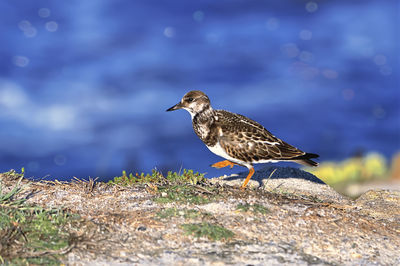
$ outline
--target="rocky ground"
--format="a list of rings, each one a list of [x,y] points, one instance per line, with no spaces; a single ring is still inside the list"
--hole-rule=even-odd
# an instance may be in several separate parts
[[[365,192],[357,201],[344,198],[311,174],[292,168],[271,167],[257,171],[246,190],[242,191],[239,187],[246,173],[234,176],[217,178],[200,184],[166,187],[147,184],[128,186],[110,185],[102,183],[77,181],[69,183],[45,182],[30,182],[20,196],[28,198],[28,203],[45,207],[62,207],[70,213],[80,214],[79,226],[66,228],[75,237],[63,259],[64,263],[74,265],[122,265],[143,264],[166,265],[282,265],[335,264],[356,265],[400,265],[400,192],[383,190]],[[2,179],[6,189],[12,188],[13,180]]]

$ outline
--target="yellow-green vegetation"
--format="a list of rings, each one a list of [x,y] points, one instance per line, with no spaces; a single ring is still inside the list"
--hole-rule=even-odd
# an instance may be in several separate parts
[[[78,217],[73,217],[60,209],[46,209],[36,206],[31,206],[27,204],[25,198],[17,198],[18,194],[22,192],[25,187],[20,184],[24,173],[20,174],[13,171],[2,174],[11,176],[17,180],[16,184],[13,189],[8,192],[4,192],[0,178],[0,262],[8,264],[59,264],[61,255],[69,250],[71,237],[64,227]]]
[[[135,176],[132,172],[128,175],[124,170],[121,177],[116,177],[112,180],[107,183],[112,184],[117,184],[123,186],[127,186],[135,184],[146,184],[150,183],[159,185],[166,184],[190,184],[194,185],[202,182],[205,180],[204,175],[206,174],[201,174],[197,172],[196,173],[192,170],[188,170],[184,169],[182,173],[180,173],[169,171],[165,177],[161,172],[153,169],[151,174],[146,174],[142,173],[140,174],[136,173]]]
[[[154,200],[159,203],[169,203],[174,202],[196,204],[205,204],[209,203],[217,198],[217,195],[211,192],[216,188],[209,188],[210,190],[199,186],[187,185],[183,184],[179,185],[166,186],[158,187],[157,192],[158,190],[158,196]]]
[[[161,172],[153,169],[151,174],[140,174],[136,173],[134,176],[131,172],[129,176],[124,170],[122,176],[116,177],[112,180],[107,184],[124,186],[141,185],[147,185],[157,196],[153,199],[158,203],[169,203],[174,202],[196,204],[206,204],[216,199],[216,195],[214,192],[216,188],[208,185],[208,181],[204,178],[204,174],[184,169],[182,173],[180,173],[169,171],[165,177]]]
[[[198,238],[202,237],[206,237],[212,240],[220,240],[224,239],[226,240],[231,238],[235,235],[234,234],[233,232],[223,227],[218,225],[215,225],[205,222],[201,223],[184,224],[180,227],[184,230],[186,235],[191,235]]]
[[[388,168],[386,160],[382,155],[375,153],[371,153],[364,157],[357,157],[348,159],[341,162],[324,162],[320,164],[320,166],[313,168],[306,168],[307,171],[315,175],[326,183],[335,187],[343,184],[358,183],[378,179],[386,178],[388,173]]]
[[[170,208],[164,209],[156,213],[157,216],[161,219],[165,219],[175,217],[182,217],[186,219],[193,219],[198,218],[204,215],[211,215],[207,213],[202,213],[201,211],[193,209],[179,209],[175,207],[174,208]]]
[[[247,204],[238,204],[236,208],[236,209],[241,211],[244,212],[249,212],[249,211],[255,214],[259,213],[260,214],[266,214],[270,212],[270,210],[264,206],[260,204],[252,204],[245,203]]]

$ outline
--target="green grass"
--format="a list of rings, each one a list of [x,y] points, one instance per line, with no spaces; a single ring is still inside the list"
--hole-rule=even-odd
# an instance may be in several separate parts
[[[125,170],[122,172],[122,176],[116,177],[112,180],[107,183],[110,184],[115,184],[123,186],[128,186],[136,184],[149,184],[149,183],[157,185],[176,184],[190,184],[195,185],[201,183],[205,181],[204,174],[201,174],[192,170],[188,170],[184,169],[182,173],[180,173],[169,171],[165,177],[161,172],[152,169],[152,173],[148,174],[141,173],[141,174],[136,173],[135,176],[132,172],[128,175]]]
[[[218,225],[215,225],[205,222],[201,223],[184,224],[181,226],[184,231],[186,235],[191,235],[198,238],[202,237],[206,237],[212,240],[227,240],[233,237],[234,233],[231,231],[223,227]]]
[[[241,211],[246,212],[252,211],[255,215],[257,213],[265,215],[266,214],[270,212],[270,210],[264,206],[259,204],[255,204],[251,205],[247,203],[245,204],[238,204],[236,208]]]
[[[167,203],[176,202],[186,204],[186,203],[193,204],[206,204],[211,202],[216,199],[216,195],[211,192],[209,193],[204,193],[206,189],[202,189],[198,187],[190,185],[173,185],[171,186],[163,186],[158,188],[158,192],[157,197],[153,200],[158,203]]]
[[[175,217],[183,217],[186,219],[193,219],[198,218],[203,215],[199,210],[191,209],[180,209],[173,207],[175,208],[169,208],[159,211],[156,215],[161,219],[165,219]]]
[[[111,185],[130,186],[137,184],[146,185],[150,185],[152,190],[157,193],[154,202],[161,203],[169,203],[174,202],[194,204],[205,204],[209,203],[215,199],[215,189],[210,186],[207,186],[208,183],[203,174],[189,170],[184,169],[182,173],[180,173],[169,171],[166,176],[156,170],[152,170],[152,174],[134,174],[130,173],[129,176],[124,170],[122,176],[116,177],[107,183]]]
[[[68,223],[77,218],[70,215],[60,209],[45,209],[41,207],[27,205],[24,198],[18,198],[18,194],[28,185],[21,185],[23,174],[19,174],[13,171],[2,174],[13,180],[17,180],[15,186],[8,192],[4,192],[1,178],[0,181],[0,263],[21,264],[59,264],[63,253],[70,245],[70,236],[65,227]]]

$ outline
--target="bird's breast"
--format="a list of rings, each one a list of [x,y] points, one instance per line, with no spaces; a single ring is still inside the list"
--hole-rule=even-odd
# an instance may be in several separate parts
[[[194,123],[193,126],[195,132],[198,136],[200,139],[204,141],[208,136],[210,132],[210,128],[205,124]]]
[[[193,123],[193,127],[196,134],[207,146],[213,146],[216,144],[218,135],[218,129],[214,123],[208,123],[210,122],[203,123],[199,123],[194,121]]]

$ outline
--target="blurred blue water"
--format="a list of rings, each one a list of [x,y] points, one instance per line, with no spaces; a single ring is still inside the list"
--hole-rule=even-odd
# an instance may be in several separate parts
[[[47,175],[58,178],[98,176],[104,179],[120,174],[122,170],[148,172],[153,168],[175,170],[191,168],[212,176],[231,173],[230,169],[216,170],[208,166],[221,158],[210,153],[193,132],[189,114],[183,111],[166,113],[165,109],[178,102],[185,92],[192,89],[204,90],[209,96],[214,107],[244,114],[258,121],[279,137],[306,151],[321,154],[321,160],[344,159],[359,150],[380,152],[389,158],[400,149],[399,26],[399,4],[397,0],[375,1],[234,1],[203,1],[199,2],[143,1],[33,1],[0,1],[1,29],[0,71],[0,171],[25,167],[28,176],[42,177]]]

